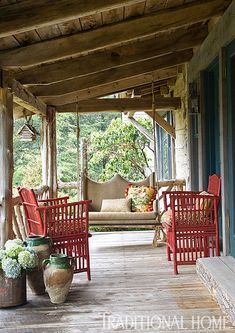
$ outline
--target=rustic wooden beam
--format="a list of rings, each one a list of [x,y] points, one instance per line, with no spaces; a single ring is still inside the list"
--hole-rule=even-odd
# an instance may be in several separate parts
[[[163,86],[167,86],[169,80],[173,80],[175,83],[176,79],[177,78],[171,78],[171,79],[154,82],[154,84],[152,88],[152,83],[144,85],[139,86],[134,88],[132,92],[133,96],[145,97],[152,94],[152,91],[154,91],[155,97],[158,93],[160,96],[160,88]]]
[[[68,60],[61,61],[51,64],[45,64],[39,67],[33,68],[20,72],[15,75],[15,78],[23,84],[48,84],[53,82],[62,81],[71,78],[98,72],[132,63],[135,63],[144,59],[146,60],[155,57],[160,56],[164,54],[194,47],[202,43],[208,32],[207,25],[203,26],[193,26],[186,29],[178,29],[173,32],[171,31],[167,33],[146,41],[132,43],[132,44],[114,48],[101,52],[97,52],[89,55]]]
[[[93,30],[39,43],[11,50],[1,52],[0,57],[0,66],[5,67],[21,67],[39,64],[70,57],[89,51],[101,49],[108,46],[117,45],[121,43],[139,39],[143,37],[166,31],[191,24],[204,21],[214,16],[221,15],[232,0],[200,0],[198,1],[189,3],[178,7],[170,8],[156,12],[152,15],[148,15]]]
[[[134,127],[135,126],[138,130],[141,133],[149,140],[150,140],[151,143],[154,144],[154,135],[149,131],[151,130],[149,130],[140,124],[133,116],[129,115],[128,116],[129,123],[130,121]]]
[[[121,112],[152,111],[152,99],[130,98],[112,98],[114,99],[109,98],[105,99],[103,98],[101,99],[91,99],[86,101],[82,101],[78,103],[73,103],[65,105],[57,106],[56,109],[57,112],[77,112],[82,114],[86,113],[95,112]],[[156,98],[156,111],[169,110],[177,109],[181,107],[181,99],[177,97],[170,98]]]
[[[12,214],[13,210],[12,199],[12,192],[13,170],[13,103],[12,96],[7,86],[4,85],[2,80],[3,74],[0,70],[0,174],[1,172],[0,179],[0,245],[4,244],[6,240],[12,236]]]
[[[35,113],[41,115],[45,115],[46,113],[46,104],[35,96],[26,88],[16,80],[13,80],[12,83],[11,87],[13,95],[13,99],[15,103],[23,107],[33,113]]]
[[[146,74],[139,75],[134,77],[122,79],[116,82],[111,82],[102,84],[94,87],[90,87],[85,89],[79,89],[81,90],[66,95],[58,96],[42,97],[42,101],[43,99],[47,104],[56,106],[59,105],[63,105],[93,98],[107,96],[107,95],[123,91],[127,89],[134,88],[134,87],[142,84],[151,83],[152,80],[156,81],[173,77],[177,75],[178,71],[177,67],[173,66],[174,67],[159,70]]]
[[[14,119],[18,119],[26,116],[32,116],[33,114],[33,113],[21,106],[15,103],[13,103],[13,113]]]
[[[56,110],[52,107],[48,107],[47,112],[45,117],[42,117],[41,128],[41,145],[42,167],[42,172],[43,184],[49,186],[49,197],[54,198],[52,197],[57,197],[57,169],[56,146]]]
[[[78,18],[94,14],[100,11],[109,10],[128,5],[136,4],[142,0],[98,0],[100,1],[92,0],[87,1],[85,0],[61,0],[56,2],[56,3],[49,0],[39,0],[37,1],[27,0],[22,2],[5,6],[1,8],[0,15],[0,38],[3,37],[15,34],[64,22]]]
[[[158,125],[166,131],[169,135],[175,139],[176,137],[175,128],[166,121],[163,117],[156,113],[155,112],[154,119]],[[152,112],[147,112],[148,115],[152,118],[153,118],[153,116]],[[156,108],[157,106],[157,102],[156,102],[155,106],[156,104]]]
[[[118,81],[122,79],[135,76],[146,73],[151,72],[158,69],[165,68],[180,64],[187,62],[191,59],[193,55],[193,51],[191,49],[182,51],[143,61],[137,64],[131,64],[114,69],[109,69],[109,70],[85,76],[59,82],[54,83],[44,86],[31,86],[30,91],[34,94],[38,96],[55,96],[64,95],[78,90],[92,87],[101,85],[107,83]]]

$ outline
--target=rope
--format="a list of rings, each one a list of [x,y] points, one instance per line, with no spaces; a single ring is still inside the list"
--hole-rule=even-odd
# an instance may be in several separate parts
[[[78,110],[78,101],[76,104],[76,117],[77,137],[77,199],[79,202],[80,198],[79,184],[80,180],[80,160],[79,155],[80,149],[79,151],[80,141],[80,122]]]
[[[156,126],[155,107],[155,102],[154,85],[154,81],[152,78],[152,110],[153,128],[154,147],[154,180],[157,193],[156,197],[157,201],[157,213],[158,223],[159,221],[159,213],[160,209],[159,204],[159,192],[158,175],[158,171],[157,152],[157,143]]]

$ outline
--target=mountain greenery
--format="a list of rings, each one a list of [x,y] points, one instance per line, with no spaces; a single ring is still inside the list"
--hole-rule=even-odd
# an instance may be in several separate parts
[[[77,117],[75,113],[57,114],[57,154],[58,176],[59,180],[66,182],[77,181],[78,149],[77,150],[78,135],[82,138],[87,140],[88,148],[88,172],[90,177],[97,181],[104,181],[110,179],[115,173],[119,173],[128,180],[138,180],[144,178],[149,167],[149,162],[146,153],[146,148],[149,144],[148,140],[130,123],[122,121],[120,113],[94,113]],[[14,187],[21,185],[33,187],[37,187],[42,183],[41,170],[40,139],[39,135],[35,141],[29,142],[21,141],[17,133],[25,122],[25,119],[20,119],[15,121],[14,126]],[[150,120],[146,119],[141,119],[140,123],[150,130],[152,129],[152,124]],[[40,118],[34,115],[33,124],[39,133],[40,131]],[[79,131],[77,128],[79,122]]]

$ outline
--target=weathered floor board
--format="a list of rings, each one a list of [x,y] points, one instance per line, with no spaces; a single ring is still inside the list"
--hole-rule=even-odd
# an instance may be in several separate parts
[[[87,282],[85,274],[75,275],[72,287],[67,302],[62,305],[54,305],[49,302],[48,296],[33,296],[29,291],[27,305],[13,309],[0,310],[0,332],[8,333],[63,333],[128,332],[160,332],[227,332],[235,332],[235,328],[224,317],[218,306],[212,298],[207,290],[196,275],[194,266],[181,266],[179,276],[174,276],[172,263],[167,262],[165,245],[156,248],[151,247],[153,232],[152,231],[94,234],[90,242],[91,252],[92,282]]]

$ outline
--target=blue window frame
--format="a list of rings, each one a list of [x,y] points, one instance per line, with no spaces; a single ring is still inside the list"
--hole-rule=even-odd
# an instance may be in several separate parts
[[[157,150],[157,162],[158,166],[157,171],[159,180],[164,180],[171,179],[172,177],[172,140],[170,135],[163,129],[158,125],[156,125],[157,147],[156,152]],[[171,112],[167,112],[163,117],[166,121],[172,124],[172,116]]]

